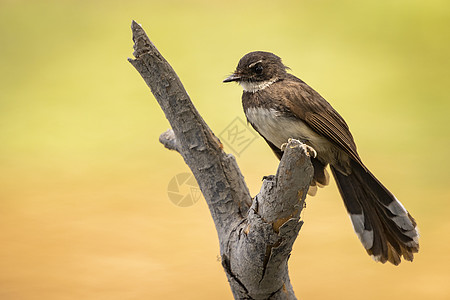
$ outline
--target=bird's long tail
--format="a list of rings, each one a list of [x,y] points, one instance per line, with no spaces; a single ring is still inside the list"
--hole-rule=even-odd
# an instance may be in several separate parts
[[[419,236],[416,223],[414,219],[397,199],[376,179],[374,175],[358,162],[351,160],[352,174],[346,175],[331,166],[332,172],[335,178],[342,197],[353,224],[354,229],[367,252],[377,261],[384,263],[388,261],[395,265],[400,264],[402,255],[408,261],[413,261],[413,254],[418,252],[419,248],[418,240]]]

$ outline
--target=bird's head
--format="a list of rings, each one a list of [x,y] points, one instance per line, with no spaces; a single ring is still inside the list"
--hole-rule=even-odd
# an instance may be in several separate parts
[[[223,81],[224,83],[236,81],[243,87],[244,91],[255,92],[265,88],[280,79],[286,76],[286,71],[287,67],[282,63],[281,58],[270,52],[256,51],[247,54],[241,58],[234,73],[232,74]]]

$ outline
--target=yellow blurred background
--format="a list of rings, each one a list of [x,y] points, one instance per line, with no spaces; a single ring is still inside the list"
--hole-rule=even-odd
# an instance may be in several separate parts
[[[240,101],[241,87],[220,83],[235,67],[240,57],[252,50],[265,50],[279,54],[294,73],[319,91],[347,119],[365,162],[404,204],[418,221],[421,232],[421,250],[413,263],[404,262],[398,267],[375,263],[366,254],[354,233],[334,183],[307,201],[303,226],[289,262],[292,284],[300,299],[450,299],[450,196],[449,155],[450,4],[447,0],[355,1],[176,1],[26,1],[0,0],[0,299],[231,299],[231,293],[219,260],[218,242],[212,220],[203,199],[188,207],[175,206],[168,198],[167,187],[172,177],[189,170],[180,156],[163,148],[157,137],[170,126],[146,85],[126,59],[132,55],[130,23],[133,18],[143,25],[152,40],[178,73],[198,110],[217,135],[236,117],[244,118]],[[259,137],[237,159],[253,195],[259,191],[262,176],[276,173],[277,159]]]

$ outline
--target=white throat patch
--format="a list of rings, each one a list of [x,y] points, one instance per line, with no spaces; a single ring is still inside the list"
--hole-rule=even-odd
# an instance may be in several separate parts
[[[258,82],[254,82],[240,81],[239,83],[242,87],[244,91],[249,92],[255,93],[256,92],[262,90],[266,88],[272,84],[276,81],[277,81],[277,78],[274,78],[274,79],[266,81]]]

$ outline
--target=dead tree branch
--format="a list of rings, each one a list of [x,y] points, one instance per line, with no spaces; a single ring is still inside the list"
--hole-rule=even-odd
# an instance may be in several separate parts
[[[302,144],[296,140],[289,141],[275,176],[270,176],[265,179],[259,193],[252,199],[243,177],[233,155],[224,153],[222,144],[213,133],[195,108],[176,73],[152,43],[140,25],[133,21],[132,26],[135,59],[128,60],[135,67],[151,90],[162,109],[172,128],[160,135],[159,141],[167,148],[179,152],[191,170],[197,181],[210,210],[218,234],[223,267],[226,273],[235,299],[296,299],[290,281],[288,271],[288,259],[294,242],[303,223],[300,219],[300,215],[313,173],[313,169],[309,157]]]

